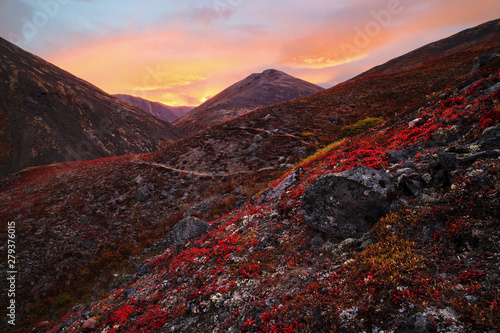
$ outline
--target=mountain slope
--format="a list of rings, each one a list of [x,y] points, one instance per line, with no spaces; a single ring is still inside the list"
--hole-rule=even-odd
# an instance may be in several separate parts
[[[227,330],[265,331],[293,329],[299,324],[313,332],[323,325],[339,326],[352,314],[356,320],[348,331],[372,331],[362,324],[390,329],[413,308],[389,301],[385,310],[376,306],[381,294],[401,301],[412,295],[419,295],[411,303],[435,306],[452,302],[447,298],[437,298],[435,291],[448,293],[450,288],[432,289],[429,284],[420,286],[408,280],[395,287],[388,272],[399,264],[383,263],[384,248],[372,248],[363,254],[366,267],[351,261],[360,251],[360,240],[344,243],[317,232],[301,222],[300,203],[306,186],[323,174],[362,165],[384,168],[393,167],[385,153],[417,144],[424,148],[413,147],[401,166],[395,165],[391,172],[420,164],[413,176],[401,184],[407,187],[431,178],[431,192],[435,179],[450,176],[436,156],[445,150],[459,152],[461,160],[473,160],[469,152],[484,126],[492,126],[499,121],[496,95],[482,95],[500,80],[495,76],[500,66],[493,61],[493,67],[468,77],[475,57],[496,52],[500,47],[499,33],[479,41],[469,40],[453,54],[434,58],[415,67],[384,75],[367,75],[312,96],[263,108],[231,120],[173,144],[155,153],[49,166],[25,170],[0,180],[0,211],[2,227],[9,221],[16,221],[19,244],[17,256],[30,270],[20,270],[19,278],[24,284],[18,291],[24,315],[20,330],[39,320],[53,320],[56,324],[43,323],[39,331],[56,331],[61,327],[84,332],[83,325],[93,325],[96,331],[104,331],[108,325],[118,331],[143,331],[175,328],[182,331]],[[167,234],[176,223],[189,214],[211,222],[211,232],[201,240],[174,247],[165,253]],[[439,262],[424,262],[429,268],[416,282],[437,281],[445,283],[441,268],[463,287],[481,274],[472,270],[461,278],[455,269],[467,269],[440,251]],[[387,125],[344,143],[334,144],[312,156],[309,164],[299,159],[341,138],[345,128],[369,116],[389,119]],[[458,179],[469,173],[479,176],[488,175],[485,188],[494,181],[495,160],[480,150],[478,154],[488,160],[479,174],[468,165],[452,176]],[[306,171],[294,173],[282,192],[270,189],[258,197],[250,198],[267,188],[270,181],[280,179],[297,162]],[[458,298],[452,300],[466,320],[488,315],[486,308],[477,312]],[[466,210],[473,184],[463,193],[457,182],[456,191],[444,199],[463,203]],[[432,228],[446,224],[447,210],[439,210],[442,221],[412,225]],[[485,294],[493,313],[492,279],[488,277]],[[433,247],[426,244],[410,253],[432,253]],[[308,248],[310,244],[323,244],[328,243],[319,253]],[[473,219],[484,217],[468,214],[465,210],[454,212]],[[487,191],[477,198],[496,199]],[[67,312],[76,303],[89,304],[98,299],[92,306],[78,306]],[[485,233],[492,234],[487,215]],[[441,193],[427,193],[429,202]],[[460,227],[481,221],[464,220]],[[479,25],[476,30],[484,34],[490,31]],[[382,321],[394,315],[393,324]],[[435,229],[420,230],[430,236]],[[377,268],[381,278],[372,276]],[[149,260],[155,254],[161,255],[155,260]],[[420,216],[428,219],[425,210]],[[393,221],[407,220],[404,216]]]
[[[1,138],[0,175],[6,175],[28,167],[66,161],[83,160],[134,153],[151,152],[165,146],[169,142],[182,138],[183,133],[168,123],[158,119],[138,108],[133,107],[106,93],[94,86],[70,74],[0,38],[0,128]]]
[[[426,102],[427,106],[402,115],[397,123],[389,122],[329,148],[298,167],[286,177],[239,209],[211,222],[207,233],[166,249],[144,261],[137,274],[117,283],[116,287],[98,301],[75,307],[55,325],[43,322],[32,332],[84,332],[88,330],[126,332],[188,331],[203,332],[318,332],[329,331],[352,332],[486,332],[498,330],[500,321],[498,284],[500,267],[498,263],[500,232],[497,219],[500,212],[499,162],[500,150],[500,61],[487,65],[479,76],[459,78]],[[331,206],[328,197],[349,197],[345,185],[316,192],[312,188],[326,179],[346,176],[339,172],[354,169],[362,173],[383,174],[387,181],[377,183],[391,202],[391,207],[382,218],[370,222],[371,229],[359,237],[331,235],[305,223],[305,198],[312,196],[313,204]],[[369,185],[362,185],[354,199],[363,203],[374,193]],[[339,208],[343,214],[354,214],[362,205]],[[362,181],[371,175],[361,174]]]
[[[429,44],[373,68],[353,78],[353,80],[361,77],[370,75],[387,74],[405,70],[423,64],[423,63],[440,57],[447,56],[473,46],[475,44],[486,40],[498,34],[500,30],[500,20],[493,20],[483,24],[478,27],[474,27],[460,32],[451,36]]]
[[[123,94],[116,94],[112,95],[132,105],[134,105],[147,112],[155,116],[160,119],[164,120],[171,123],[184,115],[193,109],[195,107],[183,106],[175,107],[166,105],[158,102],[153,102],[139,97]]]
[[[253,74],[229,87],[196,108],[175,122],[175,125],[191,133],[194,133],[234,117],[247,113],[260,107],[269,105],[310,95],[324,89],[311,83],[293,77],[287,74],[277,70],[270,69],[258,74]]]

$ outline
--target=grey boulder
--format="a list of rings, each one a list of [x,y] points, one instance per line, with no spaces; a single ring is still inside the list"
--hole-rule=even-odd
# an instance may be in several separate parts
[[[302,215],[305,223],[314,229],[325,233],[333,237],[343,239],[360,237],[371,228],[374,223],[389,212],[390,206],[390,201],[387,197],[387,189],[392,186],[392,178],[388,173],[366,167],[359,167],[339,173],[326,175],[316,180],[308,187],[302,200]]]

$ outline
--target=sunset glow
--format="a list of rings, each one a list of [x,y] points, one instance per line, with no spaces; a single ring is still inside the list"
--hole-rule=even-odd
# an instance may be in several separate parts
[[[129,94],[171,105],[198,105],[228,86],[252,73],[275,68],[324,87],[329,87],[352,77],[367,69],[433,41],[500,16],[498,0],[477,0],[472,11],[469,0],[445,1],[376,0],[336,1],[317,0],[311,1],[172,1],[167,2],[152,0],[131,3],[114,0],[0,0],[0,36],[111,93]]]

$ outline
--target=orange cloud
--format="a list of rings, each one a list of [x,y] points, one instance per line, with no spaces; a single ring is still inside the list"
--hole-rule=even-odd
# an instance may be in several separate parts
[[[127,93],[171,105],[196,105],[252,73],[269,68],[277,68],[314,83],[334,82],[351,77],[379,63],[401,54],[401,43],[405,36],[427,36],[433,33],[440,35],[442,28],[467,24],[480,24],[485,17],[499,11],[497,0],[484,0],[476,11],[471,11],[469,2],[465,0],[443,1],[422,0],[418,2],[407,0],[359,0],[346,3],[342,6],[328,6],[329,1],[325,0],[324,8],[331,8],[330,12],[321,13],[317,8],[309,8],[302,13],[282,7],[266,12],[254,7],[256,17],[263,17],[263,21],[254,25],[247,23],[223,25],[215,9],[203,8],[190,13],[192,22],[175,21],[160,28],[143,31],[128,31],[94,41],[82,39],[83,45],[76,45],[65,52],[44,56],[50,61],[78,76],[91,82],[110,93]],[[421,46],[425,39],[421,37],[416,41],[405,41],[404,46],[409,48]],[[243,12],[243,8],[231,14],[235,17]]]

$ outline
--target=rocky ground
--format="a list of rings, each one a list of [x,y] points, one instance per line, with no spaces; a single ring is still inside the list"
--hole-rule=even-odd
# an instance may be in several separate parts
[[[115,289],[89,304],[75,306],[61,321],[40,323],[32,332],[187,332],[306,332],[329,331],[352,332],[495,332],[499,331],[500,231],[498,220],[500,213],[500,73],[498,65],[454,82],[447,89],[434,94],[423,108],[330,147],[301,163],[289,174],[240,208],[207,224],[199,220],[183,219],[159,246],[165,246],[165,250],[141,263],[137,262],[138,271],[117,282]],[[209,228],[202,236],[196,231]]]

